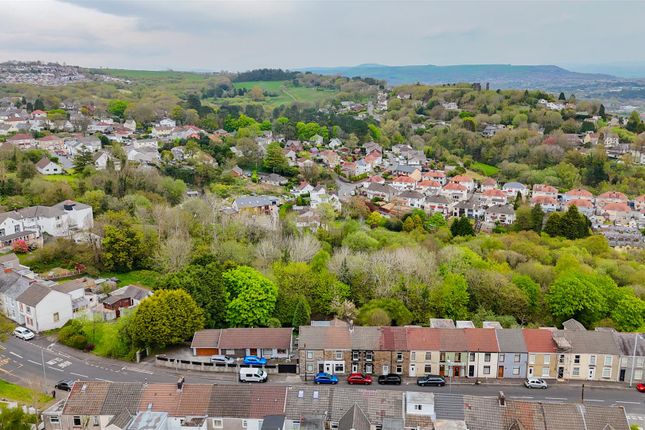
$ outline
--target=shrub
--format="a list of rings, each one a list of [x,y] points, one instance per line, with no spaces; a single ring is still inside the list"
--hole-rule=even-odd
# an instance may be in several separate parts
[[[86,337],[84,335],[80,334],[76,334],[76,335],[71,336],[67,341],[66,345],[76,349],[83,350],[88,346],[88,342]]]

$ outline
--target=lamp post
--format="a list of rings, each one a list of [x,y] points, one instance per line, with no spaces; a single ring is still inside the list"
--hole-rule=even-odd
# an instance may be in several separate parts
[[[631,369],[629,387],[631,388],[633,383],[635,364],[637,348],[638,341],[641,336],[639,333],[635,333],[634,347],[633,352],[632,358]]]
[[[449,375],[449,391],[451,394],[452,384],[452,373],[453,375],[452,362],[449,360],[447,360]]]

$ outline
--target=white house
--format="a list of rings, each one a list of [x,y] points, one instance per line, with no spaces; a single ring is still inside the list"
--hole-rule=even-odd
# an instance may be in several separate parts
[[[62,327],[66,322],[73,318],[72,299],[70,295],[57,291],[38,283],[34,283],[27,288],[16,300],[18,304],[21,317],[26,327],[35,332],[40,332],[54,329]]]
[[[528,188],[524,184],[517,182],[508,182],[503,185],[502,189],[509,199],[514,199],[517,195],[519,193],[522,199],[526,199],[528,192]]]
[[[38,172],[43,175],[63,174],[63,167],[53,162],[47,157],[43,157],[35,166]]]
[[[313,189],[310,193],[310,204],[312,208],[317,208],[320,204],[327,203],[331,205],[335,210],[340,211],[341,207],[341,204],[337,195],[328,193],[325,187],[319,185]]]
[[[90,230],[93,226],[93,211],[91,206],[86,204],[81,203],[70,200],[66,200],[53,206],[53,208],[61,210],[67,215],[69,228],[79,230]]]

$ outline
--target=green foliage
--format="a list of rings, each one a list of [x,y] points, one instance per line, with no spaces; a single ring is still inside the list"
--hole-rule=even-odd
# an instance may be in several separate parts
[[[162,349],[168,346],[179,344],[191,338],[195,332],[201,330],[204,326],[204,319],[203,312],[194,300],[186,291],[179,289],[177,290],[159,290],[152,296],[143,300],[136,309],[125,331],[135,345],[143,347],[151,347],[157,349]]]
[[[586,216],[580,213],[575,205],[570,205],[568,210],[564,214],[556,212],[550,214],[544,227],[544,232],[551,236],[561,236],[570,239],[577,239],[589,236],[590,232],[590,223]]]
[[[73,165],[76,172],[82,172],[88,166],[93,166],[94,161],[93,160],[93,154],[88,150],[83,150],[79,152],[76,155],[73,160]]]
[[[363,325],[370,325],[370,320],[377,316],[380,318],[380,311],[384,311],[391,322],[398,326],[402,326],[410,324],[412,321],[413,315],[407,308],[404,303],[397,299],[389,298],[385,298],[381,299],[376,299],[372,300],[359,309],[358,322]]]
[[[121,228],[111,225],[104,226],[104,236],[102,240],[103,258],[103,263],[107,270],[124,271],[129,271],[133,269],[142,267],[144,261],[147,256],[148,248],[144,242],[144,235],[140,230],[131,226]]]
[[[549,289],[546,297],[549,308],[552,314],[561,321],[571,318],[575,318],[589,328],[608,313],[606,290],[602,287],[606,286],[612,289],[616,287],[614,282],[609,277],[592,274],[591,275],[578,272],[568,271],[558,276]]]
[[[278,142],[274,142],[268,145],[264,162],[264,167],[269,170],[275,173],[283,173],[290,172],[289,162],[287,158],[284,153],[282,148]]]
[[[37,422],[36,416],[25,413],[21,408],[12,408],[6,407],[0,409],[0,430],[32,430]]]
[[[128,107],[128,102],[123,100],[114,99],[109,101],[107,108],[108,112],[117,117],[123,120],[125,111]]]
[[[309,324],[311,317],[311,310],[309,305],[305,297],[300,296],[296,302],[292,320],[291,325],[296,328],[301,326],[305,326]]]
[[[360,230],[352,233],[345,237],[342,244],[355,251],[367,251],[377,249],[379,246],[379,242],[375,239],[369,236],[365,231]]]
[[[431,303],[436,315],[442,318],[447,318],[457,320],[467,319],[468,315],[468,310],[469,296],[467,283],[463,275],[457,274],[449,273],[444,276],[443,282],[431,290],[430,295]]]
[[[455,219],[452,223],[450,227],[451,234],[455,237],[460,236],[474,236],[474,230],[471,221],[466,217],[462,216],[462,217]]]
[[[249,327],[266,326],[274,310],[278,293],[277,286],[255,269],[243,266],[223,272],[223,277],[230,299],[227,309],[227,323],[233,327]]]

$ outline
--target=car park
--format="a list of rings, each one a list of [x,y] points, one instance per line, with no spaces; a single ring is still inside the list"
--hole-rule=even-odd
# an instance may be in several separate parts
[[[347,381],[348,384],[352,385],[356,384],[357,385],[371,385],[373,381],[371,375],[364,374],[360,373],[353,373],[348,376]]]
[[[317,374],[316,374],[314,378],[314,383],[317,384],[337,384],[339,380],[337,376],[325,372],[321,372]]]
[[[378,378],[378,383],[381,385],[400,385],[402,381],[402,379],[400,375],[394,374],[389,374],[385,375],[380,375]]]
[[[16,327],[13,333],[13,335],[17,337],[18,338],[25,340],[30,340],[34,338],[35,334],[30,330],[24,327]]]
[[[56,389],[64,391],[71,391],[71,390],[73,386],[76,381],[72,379],[64,379],[66,380],[61,380],[56,383],[55,386]]]
[[[211,363],[230,364],[234,364],[236,360],[235,359],[235,358],[224,355],[215,355],[211,356]]]
[[[525,380],[524,385],[528,388],[548,389],[548,384],[542,379],[538,378],[527,378],[529,379]]]
[[[436,375],[424,375],[426,376],[419,377],[416,382],[418,386],[446,386],[446,381],[442,376]]]
[[[267,364],[267,359],[262,357],[252,356],[245,356],[243,360],[243,364],[248,365],[260,365],[262,366]]]

